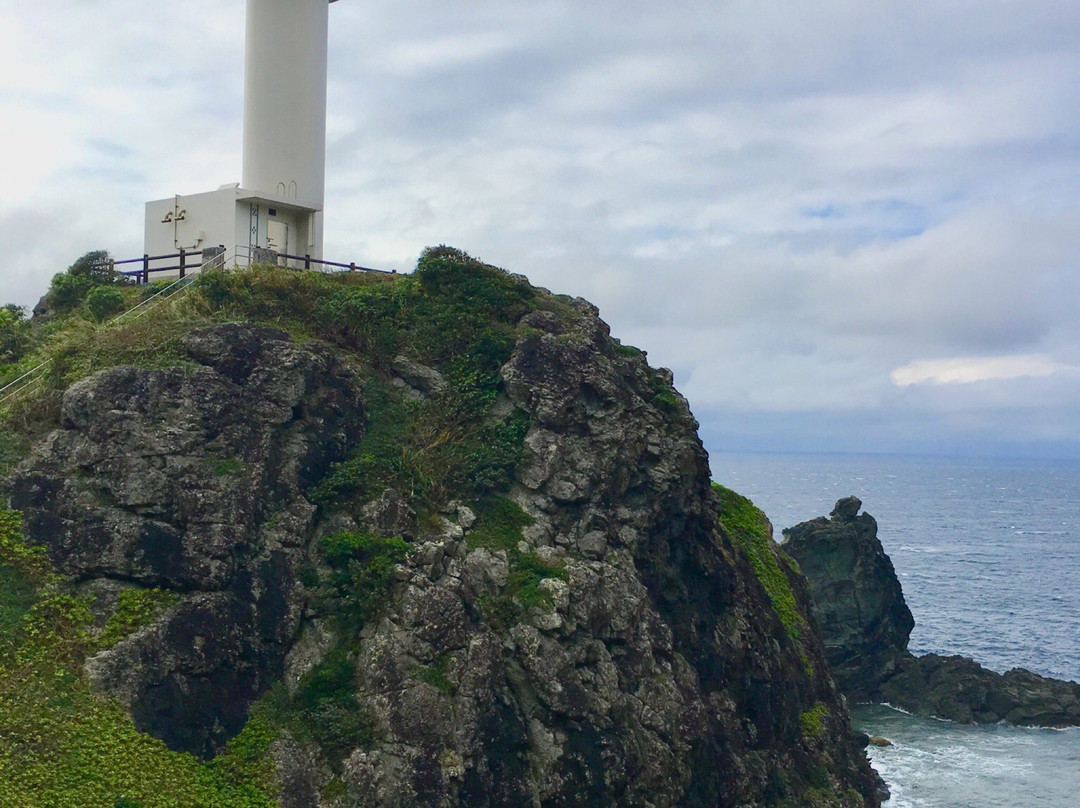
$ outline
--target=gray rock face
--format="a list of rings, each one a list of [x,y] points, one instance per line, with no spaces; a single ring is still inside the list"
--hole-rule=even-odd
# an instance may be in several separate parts
[[[876,781],[855,738],[843,722],[838,693],[825,673],[810,676],[748,566],[719,532],[707,461],[687,405],[643,359],[619,354],[593,308],[580,300],[574,323],[544,311],[525,315],[512,360],[501,370],[508,398],[532,417],[527,460],[519,469],[511,498],[533,518],[517,552],[561,567],[567,575],[541,581],[542,602],[506,624],[492,610],[515,568],[506,551],[471,546],[467,519],[418,544],[381,622],[365,631],[359,655],[358,685],[363,702],[371,707],[381,742],[373,749],[354,751],[345,762],[343,779],[354,804],[392,808],[421,805],[516,806],[758,806],[797,796],[816,765],[839,786],[831,804],[877,804]],[[799,717],[822,702],[832,713],[820,737],[806,738]]]
[[[875,699],[877,686],[894,673],[907,654],[907,647],[914,620],[907,606],[895,571],[878,538],[876,521],[868,514],[858,515],[862,502],[854,496],[837,501],[830,519],[820,518],[806,522],[784,531],[783,549],[798,562],[810,585],[813,603],[813,612],[824,637],[827,658],[839,685],[849,697],[859,700]]]
[[[61,426],[9,480],[11,505],[23,512],[30,539],[46,546],[59,569],[84,586],[107,580],[125,586],[170,588],[182,598],[160,621],[90,660],[87,667],[100,687],[129,705],[138,726],[180,749],[206,755],[243,726],[250,703],[281,674],[282,662],[297,631],[303,604],[296,589],[296,571],[305,554],[315,511],[302,494],[359,439],[363,415],[361,398],[348,375],[330,353],[294,345],[283,331],[229,324],[192,331],[182,342],[192,366],[158,371],[118,366],[74,384],[64,395]]]
[[[785,531],[784,548],[798,561],[809,583],[815,613],[837,681],[848,696],[856,701],[884,701],[914,713],[969,723],[996,723],[1001,721],[1028,726],[1080,726],[1080,684],[1050,679],[1019,668],[1000,675],[965,657],[929,654],[918,658],[907,651],[907,641],[914,624],[891,563],[878,540],[876,522],[867,514],[857,515],[862,503],[855,496],[838,501],[830,521],[820,517]]]

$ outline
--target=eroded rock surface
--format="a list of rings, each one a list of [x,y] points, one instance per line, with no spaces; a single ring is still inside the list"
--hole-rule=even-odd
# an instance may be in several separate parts
[[[502,370],[508,401],[531,416],[527,461],[519,468],[511,498],[533,518],[513,559],[506,550],[472,546],[460,511],[436,535],[422,536],[384,618],[363,633],[358,680],[363,699],[373,710],[382,744],[352,753],[342,776],[356,804],[394,808],[416,805],[518,806],[752,806],[796,800],[817,776],[827,804],[877,804],[877,786],[821,658],[801,659],[746,562],[717,529],[717,505],[710,490],[708,462],[685,401],[670,389],[670,375],[649,368],[641,356],[618,351],[592,306],[577,300],[578,316],[570,322],[547,311],[525,315],[513,357]],[[523,555],[560,566],[566,577],[543,579],[544,601],[503,625],[496,606]],[[819,736],[807,737],[799,718],[819,704],[829,705]]]
[[[905,603],[898,578],[877,537],[877,524],[869,514],[857,514],[862,504],[855,496],[838,501],[830,519],[818,518],[785,530],[784,549],[797,560],[809,583],[815,616],[821,628],[827,653],[842,690],[855,701],[884,701],[917,714],[939,717],[965,723],[996,723],[1002,721],[1020,725],[1060,727],[1080,725],[1080,684],[1047,678],[1019,668],[1001,674],[986,669],[970,658],[929,654],[917,658],[906,649],[914,621]]]
[[[182,750],[207,756],[243,726],[250,703],[281,674],[282,662],[297,632],[303,604],[296,591],[296,572],[305,554],[316,511],[302,494],[358,440],[363,419],[362,398],[349,376],[330,352],[294,345],[283,331],[231,324],[192,331],[181,345],[191,364],[163,370],[115,367],[78,382],[64,394],[61,424],[9,480],[11,505],[23,512],[29,538],[46,546],[58,568],[82,587],[106,592],[126,588],[166,588],[180,594],[180,601],[158,622],[90,660],[87,666],[100,688],[127,703],[138,726]]]

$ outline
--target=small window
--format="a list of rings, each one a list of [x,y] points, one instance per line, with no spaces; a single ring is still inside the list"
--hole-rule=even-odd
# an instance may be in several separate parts
[[[270,216],[276,216],[277,214],[277,210],[273,208],[269,208],[268,212]]]

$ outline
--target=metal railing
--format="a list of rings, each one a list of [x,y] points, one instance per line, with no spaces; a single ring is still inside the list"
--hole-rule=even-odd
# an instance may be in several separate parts
[[[229,250],[221,246],[200,251],[182,250],[175,253],[152,256],[146,253],[140,258],[126,259],[112,262],[114,270],[142,284],[150,283],[152,274],[177,273],[180,278],[186,278],[190,272],[200,272],[218,256],[228,256],[219,264],[223,268],[227,266],[236,268],[265,263],[296,269],[315,270],[326,272],[359,272],[397,275],[398,271],[373,268],[351,263],[336,262],[305,255],[295,255],[264,248],[237,245]],[[138,264],[135,270],[120,270],[115,267]],[[194,256],[200,257],[198,262],[191,261]],[[170,262],[161,266],[160,262]]]
[[[128,321],[133,321],[184,292],[195,278],[205,270],[245,268],[254,264],[268,263],[279,265],[281,260],[301,263],[306,271],[316,268],[324,272],[359,272],[397,275],[397,270],[385,270],[313,258],[309,255],[300,256],[237,245],[228,250],[223,246],[198,252],[181,250],[177,253],[159,256],[149,256],[112,262],[114,270],[133,278],[140,284],[149,284],[151,273],[180,272],[177,278],[137,304],[103,324],[106,328]],[[50,358],[0,388],[0,409],[20,395],[33,389],[42,383],[52,362]],[[128,271],[115,270],[115,266],[141,263],[140,269]],[[152,261],[175,261],[179,263],[162,266],[152,266]],[[196,255],[201,259],[197,264],[189,260]]]
[[[398,271],[371,268],[358,265],[354,262],[348,264],[313,258],[309,255],[300,256],[283,253],[276,253],[278,260],[295,261],[303,264],[302,268],[309,271],[314,267],[321,267],[325,273],[327,266],[349,272],[364,272],[396,275]]]
[[[0,388],[0,409],[21,393],[42,382],[52,360],[46,360]]]
[[[182,267],[180,277],[173,282],[155,292],[134,306],[104,323],[103,327],[111,327],[124,321],[137,319],[160,304],[172,299],[186,289],[197,274],[206,269],[210,269],[225,265],[226,252],[212,254],[198,265],[190,265],[195,274],[188,275]],[[28,371],[0,388],[0,408],[14,401],[17,396],[35,389],[44,381],[52,360],[48,359]]]
[[[140,258],[126,259],[112,262],[113,269],[121,274],[134,278],[141,283],[149,283],[151,273],[179,271],[179,277],[184,278],[189,269],[200,269],[206,260],[204,251],[191,251],[181,248],[180,252],[156,256],[145,254]],[[115,267],[139,263],[140,268],[135,270],[119,270]],[[177,261],[179,262],[157,267],[156,263],[162,261]],[[192,264],[190,260],[194,256],[198,256],[199,260]]]

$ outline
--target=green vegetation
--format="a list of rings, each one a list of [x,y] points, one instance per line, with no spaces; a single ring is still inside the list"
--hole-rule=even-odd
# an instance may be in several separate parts
[[[506,552],[509,568],[507,584],[501,596],[482,600],[486,615],[499,625],[507,626],[516,622],[526,608],[551,606],[550,596],[539,586],[544,579],[552,578],[567,581],[569,576],[562,562],[544,560],[531,550],[522,551],[518,545],[523,539],[522,529],[533,523],[533,519],[512,501],[504,497],[494,497],[479,512],[477,525],[467,538],[469,548],[483,547]]]
[[[30,345],[30,325],[22,308],[11,303],[0,308],[0,365],[13,363],[22,357]]]
[[[713,490],[718,494],[721,503],[720,524],[723,530],[746,556],[763,587],[773,607],[792,640],[797,642],[806,625],[799,610],[787,576],[781,566],[783,562],[771,537],[771,530],[765,514],[748,499],[717,483],[713,483]]]
[[[211,469],[214,475],[218,477],[229,476],[237,473],[245,469],[245,464],[240,460],[236,458],[215,458],[211,463]]]
[[[817,737],[824,733],[825,729],[825,721],[829,714],[827,706],[819,702],[809,710],[801,714],[799,721],[800,729],[804,737],[809,738]]]
[[[518,543],[523,540],[522,530],[533,523],[533,519],[509,498],[497,497],[488,501],[478,514],[478,522],[468,537],[468,548],[484,547],[491,549],[516,550]]]
[[[112,286],[98,286],[90,289],[86,296],[86,307],[95,320],[100,322],[117,315],[125,310],[127,302],[124,294],[118,289]]]
[[[79,671],[86,655],[100,645],[89,633],[92,617],[85,601],[64,593],[42,550],[24,545],[18,513],[0,509],[0,740],[0,808],[114,808],[119,805],[147,808],[270,808],[275,805],[276,781],[268,750],[274,735],[258,713],[218,757],[208,763],[168,750],[163,743],[137,731],[124,708],[93,693]],[[161,595],[130,596],[117,610],[111,634],[121,633],[120,624],[135,625],[162,599]]]
[[[456,692],[456,686],[448,677],[448,668],[456,659],[453,654],[445,654],[440,657],[430,666],[415,666],[411,672],[413,677],[434,687],[445,695],[450,696]]]
[[[118,597],[117,605],[97,640],[98,646],[102,648],[110,647],[141,628],[151,623],[178,600],[176,594],[168,590],[158,589],[129,589],[121,592]]]
[[[111,305],[116,304],[115,313],[119,313],[125,299],[115,288],[109,290],[115,294],[106,294],[101,291],[112,287],[129,285],[133,282],[127,277],[114,271],[111,257],[107,251],[97,250],[85,254],[79,258],[64,272],[53,277],[47,297],[47,306],[56,313],[68,313],[88,301],[93,294],[99,302],[94,305],[105,310]]]
[[[342,532],[326,536],[320,542],[321,557],[330,571],[320,590],[319,604],[328,612],[337,616],[344,630],[354,633],[376,615],[392,582],[394,566],[405,560],[410,550],[410,544],[399,538],[385,538],[365,533]]]
[[[371,748],[375,740],[374,722],[355,694],[356,665],[347,649],[340,647],[333,651],[318,665],[304,677],[296,694],[290,698],[279,690],[264,701],[276,727],[287,728],[299,741],[314,741],[320,745],[332,763],[339,766],[344,756],[356,747]]]

